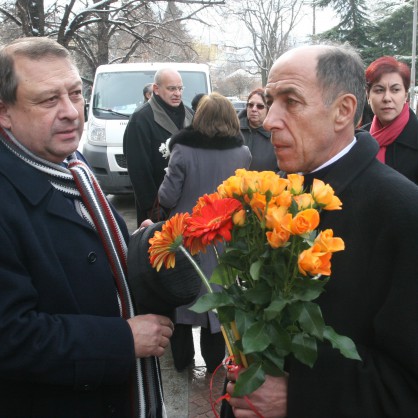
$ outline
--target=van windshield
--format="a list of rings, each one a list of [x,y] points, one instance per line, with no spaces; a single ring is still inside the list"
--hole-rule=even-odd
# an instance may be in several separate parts
[[[107,119],[126,119],[125,115],[130,116],[137,107],[143,104],[143,87],[147,84],[153,82],[155,71],[134,71],[130,72],[120,72],[98,73],[92,99],[92,109],[95,117]],[[208,92],[208,88],[206,76],[204,72],[180,71],[185,88],[183,92],[183,103],[187,106],[191,107],[191,102],[196,94]]]

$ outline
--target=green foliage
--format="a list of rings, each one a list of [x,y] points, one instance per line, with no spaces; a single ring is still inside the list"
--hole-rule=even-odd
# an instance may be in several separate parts
[[[315,3],[320,7],[332,6],[336,14],[340,19],[339,24],[333,28],[325,32],[318,35],[319,40],[323,39],[341,42],[347,42],[357,48],[362,49],[373,46],[373,42],[371,40],[371,33],[374,26],[372,22],[369,18],[369,11],[366,3],[362,0],[353,0],[348,2],[344,0],[320,0]]]

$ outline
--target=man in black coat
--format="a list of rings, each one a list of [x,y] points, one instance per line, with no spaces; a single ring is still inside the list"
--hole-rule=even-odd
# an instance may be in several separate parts
[[[83,131],[84,103],[81,78],[66,49],[51,39],[35,37],[19,39],[0,49],[0,194],[2,198],[0,215],[0,417],[82,418],[129,417],[166,417],[157,356],[163,355],[173,331],[173,324],[168,316],[175,307],[193,301],[200,288],[200,280],[192,280],[192,293],[183,276],[179,286],[175,277],[167,278],[150,269],[147,252],[150,229],[138,231],[132,240],[131,263],[127,261],[128,230],[123,220],[109,204],[82,156],[76,151]],[[137,315],[133,298],[139,296],[136,301],[142,315]],[[128,263],[132,278],[128,286]],[[174,293],[168,290],[176,283]],[[152,289],[157,285],[159,293]]]
[[[316,177],[331,185],[343,203],[342,211],[328,211],[322,214],[320,229],[332,228],[335,235],[343,238],[346,249],[334,255],[330,282],[318,300],[326,322],[339,333],[353,339],[363,361],[348,360],[326,343],[318,344],[318,359],[312,369],[291,358],[287,360],[285,377],[267,377],[266,382],[248,397],[262,417],[317,418],[361,417],[374,418],[388,417],[407,418],[418,416],[418,262],[418,187],[403,176],[375,159],[379,145],[366,131],[355,134],[355,121],[359,120],[365,97],[364,67],[358,54],[347,47],[317,45],[297,48],[282,55],[271,68],[266,88],[267,102],[271,106],[263,126],[272,133],[272,141],[280,168],[287,173],[303,172],[307,186]],[[223,408],[223,417],[257,417],[245,398],[231,397],[230,406]],[[235,377],[228,373],[227,391],[233,395]]]
[[[138,227],[143,220],[148,219],[155,221],[164,220],[164,213],[157,205],[156,201],[158,189],[164,177],[168,162],[159,150],[161,144],[166,142],[172,135],[192,123],[193,111],[185,106],[182,101],[183,84],[181,76],[177,71],[170,68],[164,68],[156,71],[153,87],[153,93],[149,101],[135,111],[131,116],[125,131],[123,143],[124,152],[127,162],[128,172],[133,186],[136,202]]]

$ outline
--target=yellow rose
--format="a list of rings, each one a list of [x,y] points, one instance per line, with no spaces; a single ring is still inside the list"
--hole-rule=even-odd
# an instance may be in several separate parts
[[[312,187],[312,195],[314,199],[323,209],[328,210],[341,210],[342,203],[339,198],[334,195],[334,191],[329,184],[325,185],[323,181],[316,179],[314,179]]]
[[[298,209],[301,210],[312,208],[315,202],[311,194],[307,193],[297,195],[293,197],[298,206]]]
[[[302,193],[303,189],[304,177],[303,175],[295,174],[288,174],[286,178],[290,181],[289,182],[288,190],[292,192],[292,194],[298,194]]]
[[[264,171],[259,173],[258,180],[258,192],[265,194],[268,192],[270,192],[272,196],[277,196],[285,190],[289,183],[287,179],[282,178],[272,171]]]
[[[235,176],[231,176],[220,185],[217,189],[218,193],[220,194],[222,198],[229,197],[231,198],[235,196],[241,196],[242,194],[242,178],[240,177]]]
[[[259,188],[258,183],[258,174],[260,173],[253,171],[247,171],[242,177],[242,190],[243,194],[249,193],[249,191],[253,192],[257,192]]]
[[[319,245],[315,244],[312,247],[302,252],[299,256],[298,261],[299,272],[305,276],[309,273],[313,276],[320,274],[330,276],[331,272],[331,262],[330,262],[332,254],[327,252],[320,251]]]
[[[246,213],[244,209],[234,213],[232,218],[233,224],[238,226],[242,226],[245,224],[246,218]]]

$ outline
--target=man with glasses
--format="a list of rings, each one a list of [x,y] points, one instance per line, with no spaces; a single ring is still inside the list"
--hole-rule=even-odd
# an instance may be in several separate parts
[[[164,176],[168,161],[159,150],[161,144],[181,129],[191,124],[193,111],[184,105],[182,101],[183,85],[181,76],[178,71],[171,68],[164,68],[157,71],[154,78],[153,93],[149,101],[133,113],[126,128],[124,136],[124,151],[127,161],[128,171],[133,187],[136,201],[138,226],[145,218],[155,221],[164,220],[166,211],[157,204],[157,193]]]
[[[252,161],[249,169],[259,171],[278,171],[277,161],[275,156],[273,147],[270,141],[270,133],[263,128],[263,122],[266,117],[268,109],[264,94],[264,89],[260,88],[254,90],[249,94],[246,105],[246,109],[242,110],[239,115],[241,132],[243,136],[245,145],[247,145],[252,155]]]

